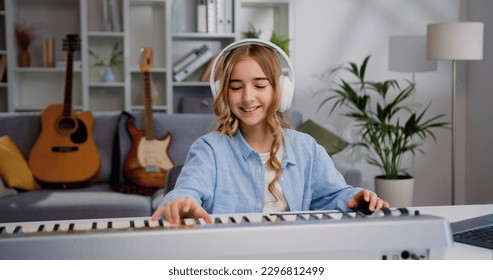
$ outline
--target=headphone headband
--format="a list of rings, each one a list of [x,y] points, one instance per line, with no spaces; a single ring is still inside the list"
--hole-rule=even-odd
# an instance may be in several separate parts
[[[211,69],[210,80],[210,86],[213,97],[216,98],[218,93],[217,94],[216,83],[214,77],[215,75],[216,67],[221,57],[232,50],[242,46],[251,44],[255,44],[275,49],[278,54],[280,54],[287,64],[289,69],[288,77],[294,89],[294,82],[295,80],[293,67],[287,54],[278,46],[270,42],[258,39],[245,39],[234,42],[229,45],[222,50],[216,57],[213,64]]]

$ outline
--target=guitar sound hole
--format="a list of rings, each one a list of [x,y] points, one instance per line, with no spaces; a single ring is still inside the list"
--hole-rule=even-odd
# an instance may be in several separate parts
[[[77,125],[76,121],[74,119],[66,117],[62,118],[61,118],[58,123],[58,129],[61,133],[65,134],[69,134],[73,132],[75,129]]]

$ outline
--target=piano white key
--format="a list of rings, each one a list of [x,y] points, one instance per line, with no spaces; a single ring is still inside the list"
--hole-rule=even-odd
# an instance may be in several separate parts
[[[145,226],[144,220],[134,220],[134,227],[137,228],[144,228]]]
[[[197,219],[198,223],[198,224],[202,225],[206,225],[207,224],[205,220],[203,218],[199,218]]]
[[[249,219],[251,223],[261,223],[263,218],[263,215],[247,215],[246,217]]]
[[[192,225],[196,225],[196,223],[194,219],[192,218],[187,218],[183,219],[184,224],[187,225],[191,226]]]
[[[148,223],[149,223],[149,227],[154,228],[160,226],[159,223],[159,221],[155,220],[149,220]]]
[[[334,219],[338,220],[342,218],[343,214],[342,213],[338,213],[334,212],[335,213],[327,213],[327,215],[333,219]]]
[[[130,221],[128,220],[114,220],[112,224],[112,228],[117,229],[125,229],[130,227]]]
[[[26,224],[28,225],[23,225],[21,231],[23,233],[32,233],[37,231],[39,227],[39,225],[37,224]]]
[[[6,226],[5,230],[7,234],[11,234],[15,231],[16,227],[15,225],[8,225],[10,226]]]
[[[54,227],[54,224],[45,224],[42,232],[52,232]]]
[[[280,216],[278,216],[279,219],[283,219],[283,220],[288,222],[295,221],[296,221],[297,217],[297,215],[291,214],[284,214]]]
[[[96,229],[97,228],[99,230],[106,230],[108,227],[108,222],[106,221],[100,221],[98,222],[97,223]]]
[[[91,229],[92,227],[92,222],[83,222],[81,223],[75,223],[74,226],[74,230],[77,231],[87,231]]]
[[[68,231],[70,226],[70,223],[63,223],[59,224],[58,232],[59,231]]]

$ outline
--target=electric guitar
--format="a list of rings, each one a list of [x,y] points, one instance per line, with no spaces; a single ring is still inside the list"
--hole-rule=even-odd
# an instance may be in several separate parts
[[[133,190],[129,192],[151,195],[157,188],[164,188],[164,183],[167,172],[174,164],[168,154],[168,150],[171,140],[171,134],[168,132],[163,139],[156,139],[154,135],[152,109],[150,70],[153,65],[152,52],[152,48],[141,48],[140,70],[143,74],[144,96],[144,109],[143,116],[144,130],[137,129],[135,125],[135,119],[131,115],[127,120],[127,129],[132,141],[131,148],[124,163],[123,171],[125,179],[129,182],[133,184],[133,188],[140,188],[140,190]]]
[[[80,49],[80,40],[77,34],[68,34],[64,40],[63,49],[66,53],[66,70],[64,100],[63,104],[50,105],[43,110],[41,117],[41,131],[31,151],[28,161],[33,175],[40,185],[45,188],[71,188],[84,187],[96,181],[99,175],[101,167],[99,152],[92,136],[94,119],[91,112],[75,113],[72,107],[72,89],[74,52]]]

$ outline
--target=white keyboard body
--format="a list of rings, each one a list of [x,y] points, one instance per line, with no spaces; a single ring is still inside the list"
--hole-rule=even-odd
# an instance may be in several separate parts
[[[334,211],[293,213],[287,212],[281,215],[243,214],[211,216],[216,221],[212,224],[205,224],[201,221],[187,218],[181,226],[171,226],[165,221],[150,221],[149,217],[137,218],[35,222],[0,224],[0,259],[177,259],[343,259],[442,259],[447,247],[452,245],[453,241],[450,226],[446,220],[433,216],[402,212],[394,208],[386,214],[380,211],[368,216],[353,212],[346,214]]]

